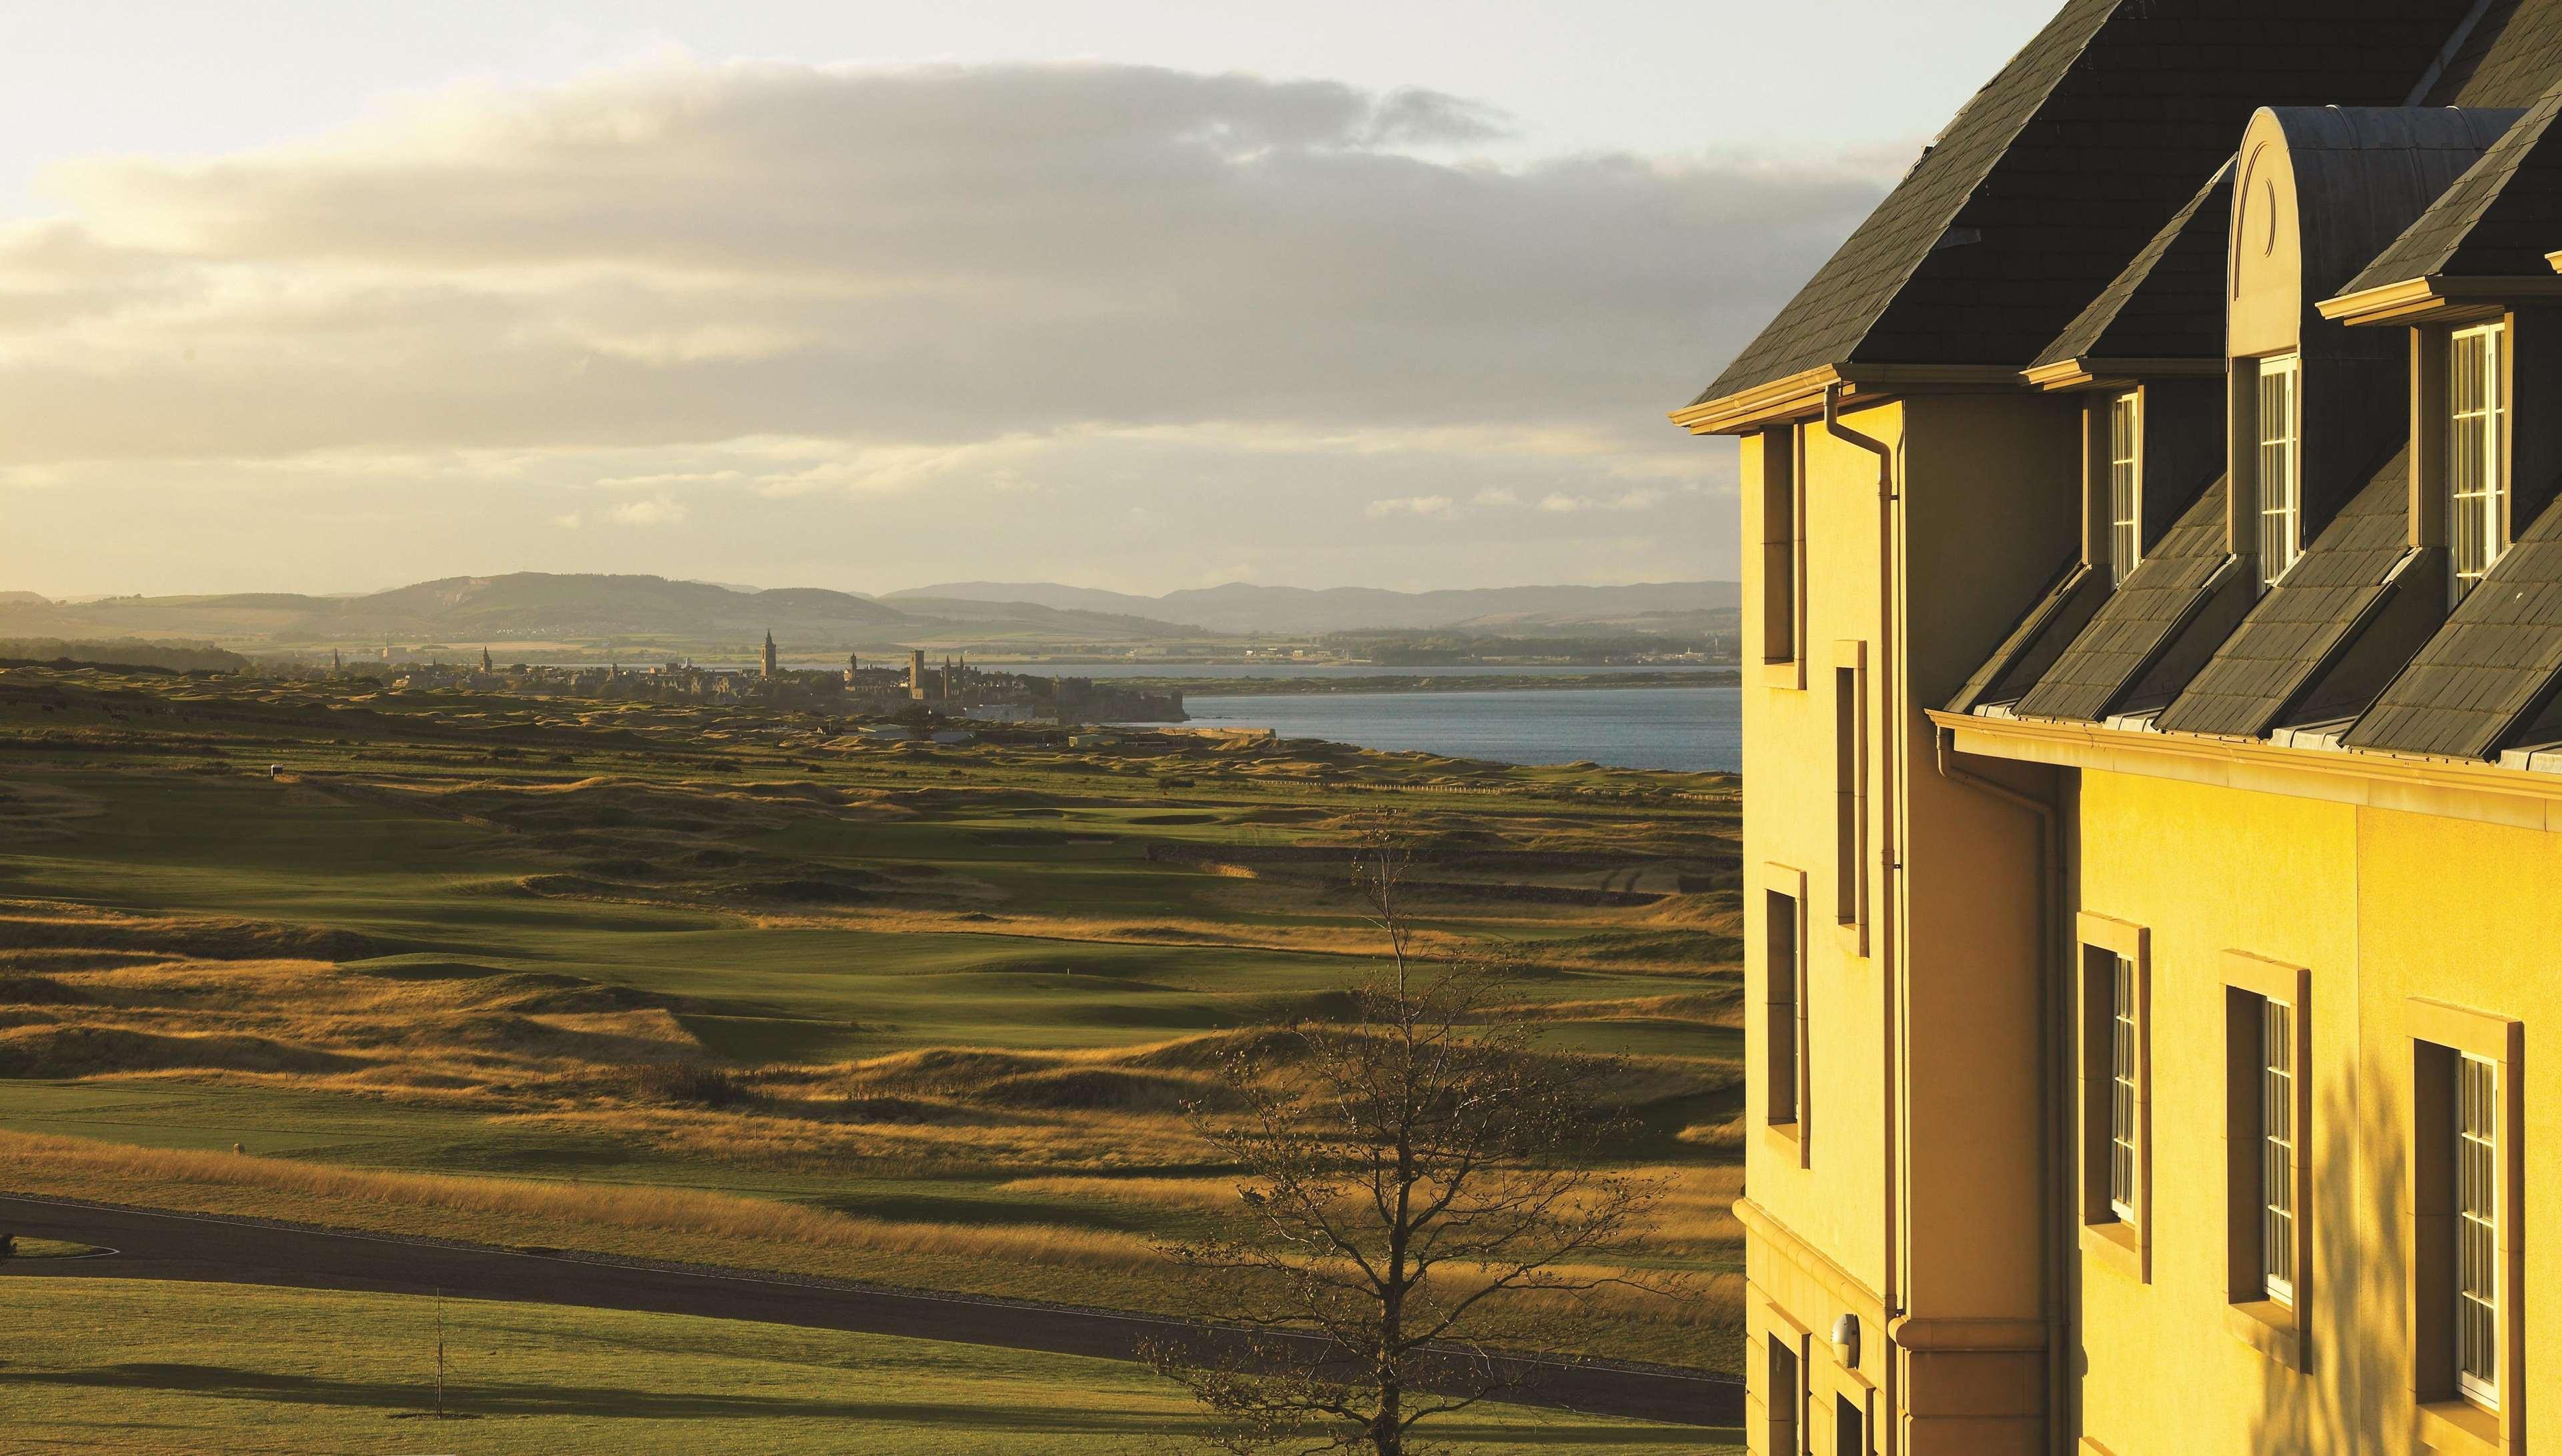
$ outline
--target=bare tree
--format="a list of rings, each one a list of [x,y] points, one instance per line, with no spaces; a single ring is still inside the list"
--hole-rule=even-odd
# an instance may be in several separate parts
[[[1153,1350],[1155,1364],[1220,1416],[1212,1443],[1240,1452],[1291,1443],[1304,1450],[1408,1451],[1417,1425],[1513,1390],[1523,1378],[1495,1350],[1556,1348],[1583,1300],[1606,1285],[1635,1283],[1605,1261],[1660,1194],[1660,1185],[1596,1166],[1588,1155],[1620,1130],[1594,1101],[1609,1064],[1539,1049],[1501,958],[1422,955],[1399,899],[1407,853],[1395,832],[1383,827],[1368,835],[1356,878],[1388,954],[1341,1020],[1306,1021],[1249,1041],[1220,1066],[1224,1105],[1193,1107],[1195,1126],[1241,1172],[1237,1231],[1169,1248],[1213,1315],[1242,1334]]]

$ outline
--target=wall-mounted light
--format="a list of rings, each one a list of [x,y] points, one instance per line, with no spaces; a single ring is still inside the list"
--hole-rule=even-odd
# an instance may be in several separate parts
[[[1860,1324],[1855,1314],[1843,1313],[1835,1320],[1831,1334],[1831,1345],[1837,1362],[1844,1369],[1855,1369],[1859,1366],[1860,1345]]]

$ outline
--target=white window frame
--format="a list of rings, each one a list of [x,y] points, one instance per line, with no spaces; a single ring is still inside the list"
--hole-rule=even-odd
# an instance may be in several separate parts
[[[2498,1063],[2467,1052],[2456,1057],[2454,1160],[2457,1267],[2454,1288],[2457,1306],[2453,1332],[2459,1392],[2471,1403],[2496,1412],[2500,1404],[2503,1257],[2500,1247],[2501,1150],[2501,1093]]]
[[[2256,418],[2260,571],[2263,588],[2276,585],[2301,556],[2301,368],[2298,354],[2267,357],[2259,362]]]
[[[2507,327],[2504,319],[2455,331],[2448,337],[2447,523],[2452,599],[2460,602],[2500,557],[2507,545],[2510,490],[2505,461]]]
[[[2274,1302],[2292,1309],[2295,1298],[2295,1221],[2301,1212],[2295,1205],[2301,1130],[2296,1127],[2294,1006],[2286,1001],[2263,997],[2261,1005],[2259,1150],[2262,1175],[2260,1193],[2261,1257],[2264,1292]]]
[[[2110,969],[2111,996],[2109,1069],[2109,1143],[2108,1208],[2116,1218],[2131,1225],[2138,1216],[2139,1068],[2137,1064],[2137,979],[2133,961],[2120,954],[2113,957]]]
[[[2141,461],[2142,412],[2140,392],[2130,390],[2111,397],[2108,407],[2108,499],[2110,523],[2110,557],[2113,583],[2121,584],[2142,559]]]

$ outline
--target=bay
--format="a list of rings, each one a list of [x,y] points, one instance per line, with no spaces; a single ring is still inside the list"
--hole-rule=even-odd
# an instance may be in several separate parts
[[[1146,678],[1214,680],[1248,678],[1319,680],[1389,675],[1428,677],[1519,676],[1531,677],[1587,676],[1708,670],[1693,664],[1546,664],[1377,665],[1363,663],[1273,661],[1267,662],[1189,662],[1177,658],[1095,663],[988,663],[988,671],[1032,675],[1084,677],[1092,679]]]
[[[1739,687],[1722,685],[1691,688],[1561,689],[1242,695],[1186,692],[1186,707],[1195,727],[1269,727],[1285,738],[1318,738],[1379,750],[1426,752],[1528,765],[1548,765],[1586,761],[1617,768],[1695,772],[1740,772]]]

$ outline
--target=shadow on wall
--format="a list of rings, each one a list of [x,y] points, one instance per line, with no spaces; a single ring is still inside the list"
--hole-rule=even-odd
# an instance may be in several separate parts
[[[2334,1085],[2320,1099],[2311,1146],[2315,1215],[2331,1215],[2311,1228],[2313,1279],[2299,1296],[2313,1328],[2329,1337],[2306,1339],[2303,1373],[2285,1369],[2272,1360],[2261,1365],[2262,1390],[2246,1449],[2269,1456],[2387,1449],[2384,1421],[2404,1378],[2401,1351],[2406,1325],[2408,1252],[2402,1215],[2408,1180],[2403,1099],[2389,1095],[2367,1099],[2366,1125],[2351,1090]],[[2361,1073],[2359,1085],[2373,1090],[2400,1087],[2404,1079],[2371,1062]],[[2342,1213],[2354,1209],[2355,1227],[2337,1226]]]

